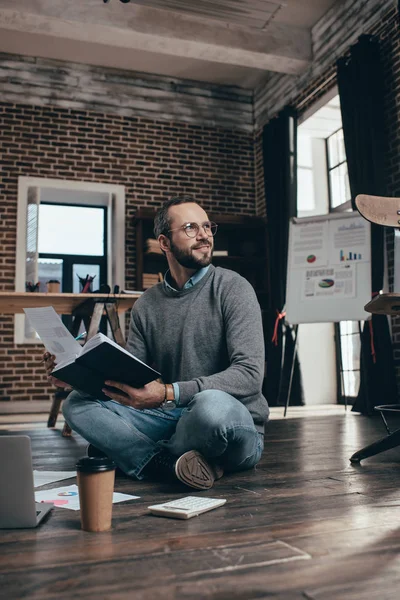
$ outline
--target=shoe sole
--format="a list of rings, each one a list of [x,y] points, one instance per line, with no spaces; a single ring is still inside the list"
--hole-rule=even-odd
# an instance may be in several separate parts
[[[213,485],[215,480],[213,469],[201,454],[196,451],[189,451],[182,455],[177,461],[175,467],[175,472],[178,479],[186,485],[195,489],[204,490],[210,489]]]
[[[384,197],[359,194],[355,200],[356,206],[361,215],[370,222],[391,227],[400,227],[400,214],[397,212],[400,211],[400,198],[392,197]]]

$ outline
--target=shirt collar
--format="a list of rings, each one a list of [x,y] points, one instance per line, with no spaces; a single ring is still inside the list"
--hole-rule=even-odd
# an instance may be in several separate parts
[[[210,265],[201,268],[192,275],[184,285],[182,289],[185,290],[190,288],[197,284],[206,274],[208,272]],[[168,281],[168,278],[170,278],[170,271],[168,270],[165,275],[164,280],[164,284],[166,288],[171,290],[175,292],[179,291],[174,288]]]

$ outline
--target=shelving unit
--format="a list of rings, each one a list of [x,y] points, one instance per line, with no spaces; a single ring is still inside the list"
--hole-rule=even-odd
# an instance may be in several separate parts
[[[208,213],[209,219],[218,223],[218,230],[215,239],[215,250],[224,250],[228,252],[228,256],[214,256],[212,264],[233,270],[239,273],[249,281],[255,289],[262,308],[267,308],[269,285],[269,275],[267,255],[267,238],[266,219],[262,217],[242,216],[227,214]],[[146,240],[153,237],[153,222],[155,213],[152,209],[138,209],[134,219],[134,223],[136,234],[136,290],[143,290],[143,275],[147,273],[156,274],[160,273],[164,274],[167,268],[167,262],[164,255],[150,252],[146,252]]]

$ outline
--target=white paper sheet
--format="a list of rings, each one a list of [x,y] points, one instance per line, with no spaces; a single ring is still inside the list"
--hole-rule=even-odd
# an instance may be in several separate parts
[[[57,507],[65,508],[73,510],[79,510],[80,507],[79,502],[79,496],[78,487],[75,483],[74,485],[66,486],[53,489],[35,492],[35,502],[41,502],[52,503]],[[113,497],[113,503],[117,503],[139,498],[140,497],[121,493],[114,492]]]
[[[62,480],[71,478],[76,476],[76,471],[41,471],[33,470],[34,480],[34,488],[40,487],[47,484]]]
[[[42,342],[48,351],[56,356],[56,363],[58,364],[64,361],[71,360],[80,354],[82,347],[74,338],[62,322],[61,318],[56,312],[53,307],[42,307],[38,308],[25,308],[23,309],[28,318],[30,323],[38,334]]]
[[[291,258],[291,268],[301,268],[313,265],[314,267],[327,265],[328,259],[328,248],[326,243],[328,235],[328,222],[314,222],[299,225],[292,229],[292,233],[290,241],[291,245],[289,255]]]

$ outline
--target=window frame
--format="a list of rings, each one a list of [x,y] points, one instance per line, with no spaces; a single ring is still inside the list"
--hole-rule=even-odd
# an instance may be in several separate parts
[[[62,194],[64,192],[83,195],[94,193],[102,196],[100,204],[108,207],[107,226],[107,282],[113,290],[115,285],[125,290],[125,215],[126,211],[125,200],[125,186],[121,185],[99,183],[77,180],[73,180],[20,176],[18,180],[17,235],[15,271],[15,292],[25,292],[27,245],[26,241],[27,229],[27,217],[28,195],[32,190],[38,192],[38,200],[36,204],[40,204],[40,193],[48,187]],[[38,344],[37,340],[25,336],[25,315],[18,313],[15,317],[14,336],[14,344]],[[85,199],[80,205],[99,206],[99,200],[95,201]],[[121,329],[125,328],[125,319],[122,313],[120,317]],[[55,202],[59,204],[73,204],[77,202],[67,201]]]
[[[346,155],[346,159],[335,164],[334,166],[330,167],[329,139],[331,138],[343,129],[343,124],[340,128],[330,134],[325,140],[326,171],[327,179],[328,191],[329,213],[338,212],[346,212],[350,209],[352,209],[351,198],[342,203],[335,207],[332,206],[332,200],[333,196],[330,173],[335,170],[341,166],[348,163]]]
[[[94,264],[99,266],[100,270],[100,280],[97,287],[107,282],[107,259],[108,251],[107,247],[108,233],[108,207],[99,205],[93,205],[89,207],[103,210],[103,255],[97,255],[72,254],[58,253],[48,253],[38,252],[38,258],[53,259],[61,259],[63,262],[62,291],[66,293],[73,293],[73,288],[72,273],[73,265],[78,263],[87,264]],[[40,205],[55,206],[67,206],[67,205],[55,202],[43,201]],[[87,204],[75,203],[69,203],[68,206],[83,207],[87,207]]]

